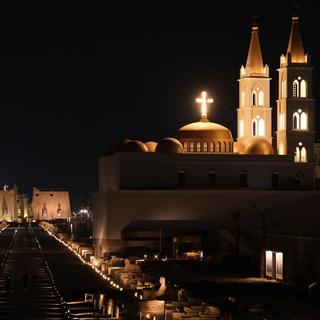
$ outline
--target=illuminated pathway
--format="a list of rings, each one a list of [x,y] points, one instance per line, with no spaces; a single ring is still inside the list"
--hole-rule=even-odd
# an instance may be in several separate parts
[[[67,319],[67,314],[63,302],[55,288],[53,280],[34,233],[32,229],[16,228],[13,234],[13,228],[8,228],[0,233],[0,239],[1,243],[0,248],[1,262],[5,256],[4,264],[1,271],[0,282],[0,319]],[[6,274],[10,274],[12,280],[10,292],[6,292],[4,284],[5,282],[4,278]],[[34,273],[37,277],[36,285],[33,287],[30,280]],[[9,246],[12,239],[12,245],[9,249],[6,258],[3,245]],[[29,280],[24,289],[23,277],[24,274],[28,275]]]

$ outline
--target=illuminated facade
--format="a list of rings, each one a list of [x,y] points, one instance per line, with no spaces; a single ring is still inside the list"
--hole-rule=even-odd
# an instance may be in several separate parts
[[[5,221],[9,222],[18,220],[18,195],[17,190],[16,188],[10,189],[4,188],[4,190],[0,191],[0,208],[1,212],[0,217],[0,221]]]
[[[69,195],[68,191],[45,191],[34,188],[32,198],[32,205],[33,219],[38,220],[65,219],[71,217],[71,213]]]
[[[94,194],[93,238],[97,257],[107,252],[120,252],[126,243],[138,244],[135,237],[129,240],[121,238],[128,225],[143,225],[143,221],[159,221],[159,226],[168,225],[167,221],[188,221],[192,230],[192,221],[205,221],[211,234],[226,242],[233,238],[235,210],[240,213],[244,233],[261,232],[261,215],[265,215],[267,231],[271,233],[289,233],[295,240],[297,232],[307,234],[315,232],[320,226],[316,208],[320,192],[314,189],[316,164],[313,160],[314,144],[314,125],[311,70],[309,56],[304,53],[298,27],[298,20],[294,16],[287,57],[281,57],[281,67],[279,71],[279,98],[277,108],[277,124],[276,141],[272,141],[272,109],[270,105],[270,82],[268,66],[263,64],[257,25],[253,26],[246,66],[240,68],[239,91],[239,107],[237,111],[237,141],[234,142],[231,131],[222,125],[209,121],[207,114],[207,103],[213,103],[213,99],[204,90],[196,101],[201,105],[201,116],[200,121],[187,124],[178,130],[174,137],[164,138],[158,142],[150,141],[124,140],[118,143],[111,154],[100,158],[99,165],[99,191]],[[266,275],[281,279],[288,275],[288,267],[284,265],[288,258],[288,243],[279,248],[280,243],[271,243],[266,256],[267,264]],[[243,252],[254,251],[255,243],[248,243],[243,239]],[[272,261],[276,261],[277,269],[270,268]],[[139,230],[134,230],[134,235],[139,235]],[[153,246],[158,239],[153,239]]]

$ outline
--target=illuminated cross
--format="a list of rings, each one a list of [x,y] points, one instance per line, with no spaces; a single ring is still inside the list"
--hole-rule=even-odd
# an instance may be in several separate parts
[[[207,98],[207,94],[206,91],[202,91],[201,96],[201,98],[197,98],[196,101],[197,103],[201,103],[201,118],[202,120],[206,120],[207,118],[207,103],[213,103],[213,99],[211,98]]]

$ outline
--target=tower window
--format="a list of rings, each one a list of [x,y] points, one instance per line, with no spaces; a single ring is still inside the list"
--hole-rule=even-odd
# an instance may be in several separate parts
[[[184,142],[183,145],[184,152],[187,152],[188,150],[188,146],[187,142]]]
[[[197,142],[196,145],[196,150],[197,152],[201,152],[201,146],[200,142]]]
[[[307,162],[307,152],[305,147],[302,147],[302,143],[300,141],[299,143],[299,147],[298,145],[295,149],[294,161],[297,162]]]
[[[215,151],[214,144],[213,142],[210,142],[210,152],[214,152]]]
[[[239,125],[239,137],[243,137],[244,135],[244,121],[245,120],[241,119]]]
[[[216,152],[221,152],[221,142],[217,142],[217,145]]]
[[[257,135],[257,122],[255,118],[252,123],[252,135],[255,136]]]
[[[286,80],[282,79],[281,84],[281,98],[286,98]]]
[[[252,105],[255,106],[257,105],[257,97],[256,92],[253,92],[252,95]]]
[[[205,142],[203,144],[203,150],[204,152],[208,152],[208,144],[209,143]]]
[[[258,93],[258,104],[259,106],[263,106],[264,104],[264,94],[262,90],[261,89]]]
[[[190,142],[190,152],[194,152],[194,143],[192,142]]]
[[[279,128],[280,130],[284,130],[285,128],[285,117],[284,112],[281,112],[280,115],[279,124]]]
[[[307,114],[300,109],[298,109],[298,111],[293,114],[293,129],[296,130],[307,130]]]
[[[300,89],[301,97],[307,97],[307,93],[306,82],[305,80],[302,80],[300,84]]]
[[[298,97],[300,96],[299,91],[299,84],[297,80],[294,80],[293,85],[293,97]]]
[[[265,130],[264,119],[260,118],[258,121],[258,135],[260,136],[264,136],[265,134]]]

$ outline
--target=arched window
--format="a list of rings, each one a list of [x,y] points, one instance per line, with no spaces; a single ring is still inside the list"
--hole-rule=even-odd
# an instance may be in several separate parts
[[[300,121],[299,120],[300,117],[298,113],[296,111],[293,115],[293,129],[299,129],[300,125],[299,124]]]
[[[299,91],[299,85],[298,80],[294,80],[293,83],[293,97],[298,97],[300,96]]]
[[[252,94],[252,104],[253,106],[257,105],[257,96],[255,90]]]
[[[239,137],[243,137],[244,135],[244,121],[242,118],[239,123]]]
[[[221,142],[217,142],[216,148],[216,152],[221,152]]]
[[[300,127],[302,130],[306,130],[307,128],[307,114],[304,112],[302,112],[300,116]]]
[[[255,136],[257,135],[257,122],[255,118],[252,123],[252,135]]]
[[[307,97],[307,90],[306,81],[304,80],[303,79],[300,83],[300,96],[303,97]]]
[[[184,152],[187,152],[188,150],[188,146],[187,142],[184,142],[183,145]]]
[[[280,115],[279,128],[280,130],[284,130],[285,128],[285,117],[284,112],[281,112]]]
[[[215,151],[214,144],[213,142],[210,142],[210,152],[214,152]]]
[[[279,143],[278,154],[280,155],[284,155],[285,154],[284,151],[284,146],[283,142],[281,142]]]
[[[258,104],[259,106],[263,106],[264,104],[264,94],[262,90],[261,89],[258,93]]]
[[[301,162],[307,162],[307,155],[306,148],[304,147],[302,147],[301,152]]]
[[[203,144],[203,150],[204,152],[208,152],[208,144],[209,143],[205,142]]]
[[[243,90],[241,93],[241,106],[244,106],[245,104],[245,93]]]
[[[294,162],[300,162],[300,151],[299,147],[296,147],[295,149]]]
[[[260,136],[264,136],[265,134],[265,128],[264,119],[260,118],[258,121],[258,135]]]
[[[198,142],[196,144],[196,150],[197,152],[201,152],[201,144],[202,143]]]
[[[229,142],[229,148],[228,152],[233,152],[232,148],[232,144],[233,143]]]
[[[222,142],[222,151],[220,152],[226,152],[227,151],[226,148],[226,142]]]
[[[281,82],[281,98],[286,98],[286,80],[283,79]]]
[[[190,152],[194,152],[194,143],[192,142],[190,142]]]

